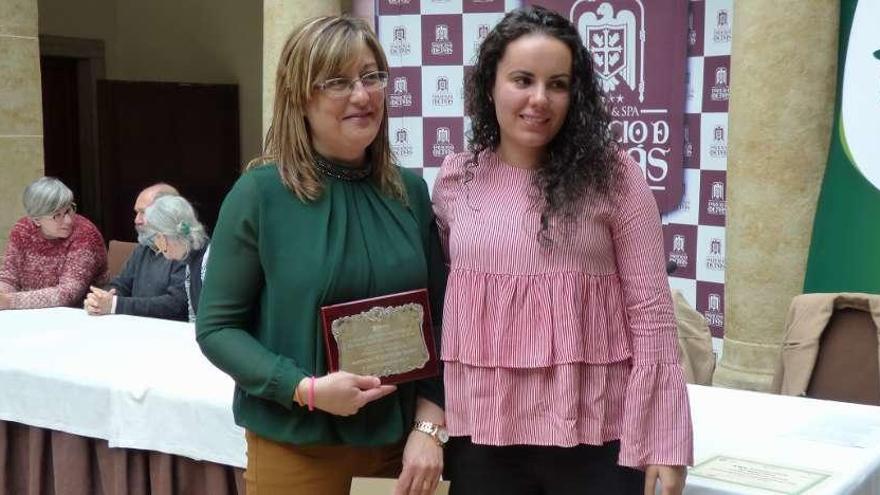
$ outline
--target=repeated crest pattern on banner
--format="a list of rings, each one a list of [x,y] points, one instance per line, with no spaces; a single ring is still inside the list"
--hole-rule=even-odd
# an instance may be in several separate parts
[[[722,337],[724,328],[725,230],[727,207],[728,106],[730,90],[730,60],[733,20],[733,0],[700,0],[689,2],[687,29],[687,52],[684,142],[684,193],[678,209],[663,216],[666,250],[668,258],[675,260],[679,267],[670,279],[670,285],[682,291],[685,297],[706,318],[715,337]]]
[[[636,9],[614,9],[615,0],[551,0],[541,3],[562,11],[560,5],[568,3],[568,11],[577,3],[579,27],[594,55],[603,89],[609,97],[627,99],[627,105],[620,105],[621,112],[636,107],[642,116],[633,140],[648,142],[649,137],[670,149],[668,160],[680,165],[683,189],[670,188],[675,201],[667,205],[654,187],[663,216],[666,256],[680,266],[670,279],[670,285],[682,291],[686,299],[706,317],[714,336],[723,336],[724,314],[725,231],[727,180],[728,105],[730,84],[730,52],[733,18],[733,0],[689,0],[685,21],[687,58],[680,89],[684,94],[683,114],[668,108],[667,115],[645,98],[645,79],[651,80],[651,71],[668,72],[669,67],[645,67],[636,55],[651,50],[651,39],[639,31],[647,24]],[[464,76],[470,69],[481,41],[507,11],[523,5],[522,0],[360,0],[374,4],[376,28],[390,63],[390,81],[387,89],[391,144],[400,164],[420,172],[431,187],[445,155],[465,150],[469,122],[464,113]],[[661,168],[653,168],[647,157],[642,163],[648,182]],[[661,3],[665,0],[632,0],[637,3]],[[626,118],[617,118],[620,127],[630,125]]]

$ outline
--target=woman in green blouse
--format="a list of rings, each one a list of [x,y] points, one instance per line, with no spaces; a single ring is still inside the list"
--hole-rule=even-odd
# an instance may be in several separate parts
[[[371,28],[358,18],[321,16],[297,27],[284,45],[277,71],[274,113],[263,156],[250,164],[224,201],[215,230],[197,321],[197,339],[205,356],[236,381],[233,408],[237,423],[247,430],[248,462],[245,478],[249,494],[292,493],[348,494],[352,476],[398,477],[396,494],[432,494],[442,469],[443,397],[440,377],[393,386],[380,385],[378,378],[341,372],[328,374],[319,311],[320,306],[428,287],[435,316],[440,316],[445,275],[426,185],[421,178],[392,164],[384,90],[388,79],[386,58]]]

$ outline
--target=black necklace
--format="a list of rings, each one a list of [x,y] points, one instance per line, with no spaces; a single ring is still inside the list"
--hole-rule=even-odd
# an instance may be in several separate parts
[[[368,162],[360,167],[347,166],[329,159],[315,153],[315,165],[318,170],[325,175],[334,178],[345,181],[361,181],[370,177],[372,173],[372,165]]]

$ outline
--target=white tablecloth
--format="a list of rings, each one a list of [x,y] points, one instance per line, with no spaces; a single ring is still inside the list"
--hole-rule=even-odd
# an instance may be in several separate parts
[[[120,315],[90,317],[79,309],[57,308],[31,311],[0,311],[0,419],[106,440],[113,446],[157,451],[239,467],[245,466],[245,443],[242,429],[234,425],[231,410],[233,381],[210,364],[198,350],[192,324]],[[699,463],[721,454],[760,462],[829,473],[830,477],[804,495],[837,494],[880,495],[880,408],[709,387],[689,386],[695,432],[695,461]],[[772,493],[691,475],[684,493],[688,495],[768,494]]]
[[[803,494],[806,495],[834,494],[880,495],[880,408],[839,402],[825,401],[736,390],[690,385],[689,389],[695,432],[695,460],[697,464],[720,454],[775,465],[830,473],[830,477]],[[692,475],[688,477],[685,495],[769,494],[777,493],[739,486]]]
[[[0,419],[109,441],[109,446],[157,451],[239,467],[245,466],[245,446],[243,430],[234,424],[231,409],[234,381],[214,367],[200,352],[196,343],[193,324],[121,315],[90,317],[82,309],[54,308],[40,310],[0,311]]]

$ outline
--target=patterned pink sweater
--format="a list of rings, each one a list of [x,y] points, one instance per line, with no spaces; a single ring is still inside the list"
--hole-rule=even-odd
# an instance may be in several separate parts
[[[21,218],[11,230],[0,274],[0,292],[11,294],[12,309],[26,309],[65,306],[80,306],[91,284],[99,284],[105,281],[107,269],[107,254],[102,236],[95,226],[85,217],[76,214],[72,233],[68,238],[49,240],[43,237],[40,231],[28,217]]]
[[[622,155],[623,171],[616,193],[595,201],[566,235],[554,235],[554,244],[546,249],[538,243],[539,212],[528,199],[537,193],[532,184],[532,171],[508,166],[490,152],[472,170],[473,178],[465,183],[465,153],[447,156],[436,180],[432,197],[450,270],[444,307],[442,358],[445,363],[446,418],[450,435],[469,436],[474,443],[500,446],[521,444],[569,447],[620,440],[620,464],[639,468],[650,464],[683,465],[692,464],[692,430],[686,386],[679,360],[673,307],[664,265],[661,224],[656,204],[637,164]]]

